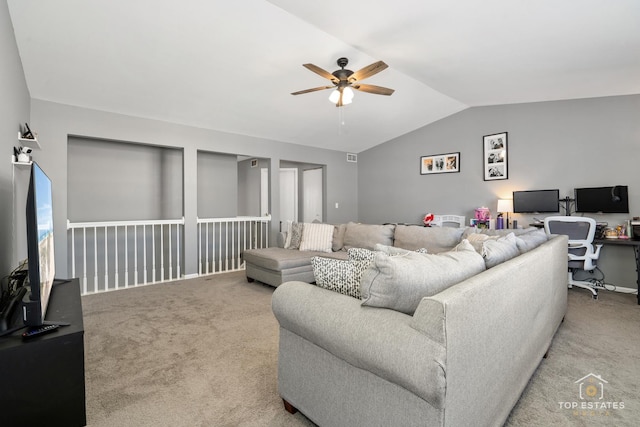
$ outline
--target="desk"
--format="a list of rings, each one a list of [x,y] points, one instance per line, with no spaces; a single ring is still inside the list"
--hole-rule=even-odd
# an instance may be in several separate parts
[[[628,246],[633,248],[635,256],[636,264],[637,279],[636,283],[640,291],[640,289],[640,240],[632,239],[594,239],[593,243],[598,244],[620,246]],[[637,298],[639,306],[640,304],[640,292],[639,292]]]

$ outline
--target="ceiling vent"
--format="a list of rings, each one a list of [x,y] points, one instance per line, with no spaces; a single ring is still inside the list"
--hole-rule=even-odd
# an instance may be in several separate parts
[[[347,162],[357,163],[357,154],[351,153],[347,153]]]

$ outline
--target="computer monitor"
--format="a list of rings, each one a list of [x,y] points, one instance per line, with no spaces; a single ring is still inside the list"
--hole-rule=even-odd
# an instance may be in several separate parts
[[[556,213],[560,211],[559,204],[559,189],[553,189],[549,190],[539,190],[517,191],[513,191],[513,209],[514,213]]]

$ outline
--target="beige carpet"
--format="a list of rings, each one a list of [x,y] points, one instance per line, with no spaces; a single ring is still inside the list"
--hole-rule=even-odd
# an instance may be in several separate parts
[[[277,323],[271,312],[270,301],[273,288],[256,283],[246,283],[243,271],[82,297],[85,327],[87,418],[89,426],[308,426],[314,425],[300,414],[292,415],[284,411],[277,390]],[[640,352],[640,309],[634,296],[602,292],[599,300],[593,302],[586,291],[569,290],[569,312],[554,341],[548,358],[542,362],[507,422],[511,426],[627,426],[636,425],[640,416],[639,391],[640,371],[636,357]],[[581,402],[576,381],[592,372],[608,382],[604,385],[604,401],[623,402],[624,408],[605,411],[577,411],[560,406],[559,402]]]

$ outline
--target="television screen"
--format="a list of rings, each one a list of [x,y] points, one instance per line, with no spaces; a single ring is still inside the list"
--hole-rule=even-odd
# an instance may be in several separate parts
[[[39,326],[43,324],[55,274],[52,199],[52,185],[50,180],[37,163],[33,162],[27,198],[26,216],[27,224],[28,276],[30,293],[27,301],[23,306],[23,319],[26,326]]]
[[[559,189],[553,189],[550,190],[513,191],[513,209],[514,213],[555,213],[559,212]]]
[[[587,213],[629,213],[628,196],[628,186],[608,186],[610,187],[578,188],[575,189],[575,208],[576,212]]]

